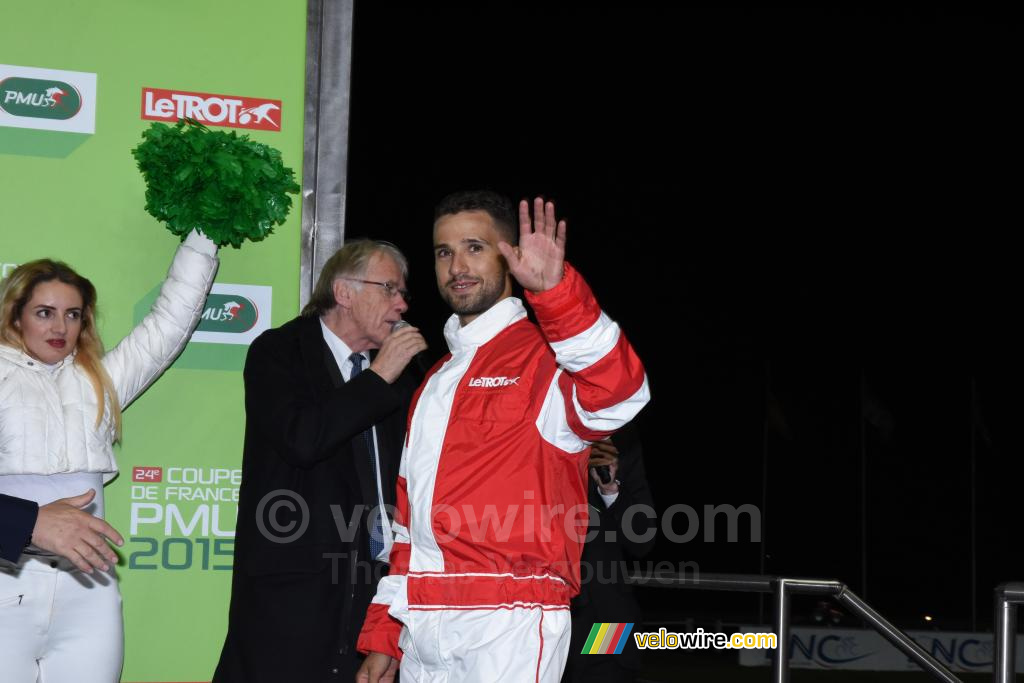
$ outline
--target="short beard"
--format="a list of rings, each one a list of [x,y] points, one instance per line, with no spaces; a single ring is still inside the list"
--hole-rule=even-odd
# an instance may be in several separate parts
[[[459,300],[457,299],[447,285],[441,291],[442,297],[456,315],[463,316],[476,316],[484,313],[504,297],[506,275],[500,279],[495,280],[492,286],[481,280],[478,285],[478,291],[471,297]]]

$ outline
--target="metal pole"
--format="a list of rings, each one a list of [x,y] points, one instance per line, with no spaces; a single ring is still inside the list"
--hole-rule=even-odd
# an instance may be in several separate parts
[[[776,577],[758,575],[724,574],[701,573],[697,576],[686,574],[661,575],[655,574],[625,574],[625,582],[631,584],[648,585],[654,587],[668,587],[691,588],[701,590],[713,590],[743,592],[754,592],[767,593],[772,592]]]
[[[947,683],[963,683],[955,675],[839,581],[822,579],[800,579],[755,575],[721,574],[701,574],[698,578],[684,574],[660,575],[626,574],[627,583],[666,587],[747,592],[775,592],[774,630],[779,644],[772,665],[772,683],[789,683],[790,629],[791,595],[812,595],[831,596],[877,631],[892,644],[934,677]],[[1024,581],[999,585],[996,594],[996,654],[994,683],[1012,683],[1014,667],[1015,627],[1015,605],[1024,603]],[[999,677],[1000,665],[1006,673]]]
[[[760,558],[759,568],[762,575],[766,573],[767,511],[768,478],[769,472],[769,420],[771,408],[770,402],[771,392],[771,363],[766,358],[764,370],[765,375],[764,406],[765,414],[762,423],[762,472],[761,493],[762,503],[761,512],[762,518],[761,538],[759,550]],[[757,596],[758,606],[758,624],[764,624],[765,598],[763,594]]]
[[[971,611],[971,631],[977,631],[977,489],[977,452],[976,443],[977,421],[977,405],[976,382],[975,377],[972,373],[970,385],[970,441],[969,474],[969,514],[970,554],[971,558],[969,583]]]
[[[939,679],[951,683],[961,683],[963,682],[933,658],[914,641],[903,633],[857,596],[846,588],[837,597],[838,601],[871,625],[885,638],[896,647],[916,662],[927,672]]]
[[[860,507],[861,547],[861,584],[860,588],[864,596],[867,597],[868,579],[868,474],[866,436],[866,391],[867,393],[865,370],[862,365],[860,372],[860,386],[859,447],[861,495]]]
[[[775,596],[775,632],[777,636],[777,647],[772,666],[772,683],[788,683],[790,678],[789,673],[789,656],[790,650],[789,623],[790,599],[787,579],[780,578],[776,583]]]
[[[307,0],[307,50],[306,55],[302,200],[302,229],[299,300],[300,308],[307,303],[325,261],[343,245],[345,230],[345,215],[348,156],[349,112],[354,0]]]
[[[993,665],[993,679],[995,683],[1012,683],[1015,679],[1016,628],[1016,619],[1017,605],[1024,597],[1021,593],[1022,584],[1000,584],[995,591],[994,628],[995,651]]]

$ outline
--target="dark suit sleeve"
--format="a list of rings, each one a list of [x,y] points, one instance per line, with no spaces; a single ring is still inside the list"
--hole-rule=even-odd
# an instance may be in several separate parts
[[[0,493],[0,558],[16,563],[23,549],[29,543],[38,514],[38,505],[33,501],[7,496]]]
[[[253,342],[248,353],[244,373],[247,420],[284,460],[294,467],[307,469],[337,453],[337,447],[401,407],[401,393],[374,372],[366,371],[339,387],[325,394],[317,394],[309,385],[299,359],[291,357],[287,350],[263,335]]]
[[[591,479],[592,500],[602,512],[602,516],[611,515],[611,528],[625,532],[618,534],[619,541],[626,554],[634,559],[642,559],[653,549],[656,534],[649,531],[655,513],[653,500],[647,479],[643,459],[642,446],[634,427],[628,425],[611,439],[619,450],[619,468],[617,476],[621,483],[619,494],[611,506],[606,509],[595,484]],[[627,521],[632,533],[626,533]]]

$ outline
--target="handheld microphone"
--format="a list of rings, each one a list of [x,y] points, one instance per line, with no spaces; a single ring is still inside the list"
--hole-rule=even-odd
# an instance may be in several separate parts
[[[426,351],[422,351],[415,354],[412,359],[412,362],[419,371],[421,376],[425,376],[430,369],[430,365],[426,357]],[[400,319],[392,323],[391,330],[392,334],[404,328],[413,326],[409,322],[403,319]]]

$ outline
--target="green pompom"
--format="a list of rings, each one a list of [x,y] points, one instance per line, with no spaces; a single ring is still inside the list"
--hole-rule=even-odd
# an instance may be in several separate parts
[[[132,152],[147,184],[145,211],[166,224],[171,232],[182,238],[197,228],[220,246],[231,245],[237,248],[246,240],[261,241],[273,232],[273,227],[284,223],[292,204],[288,193],[299,193],[293,170],[283,165],[280,152],[269,146],[250,141],[248,136],[234,132],[212,131],[192,120],[182,120],[173,126],[155,122],[143,134],[144,140]]]

